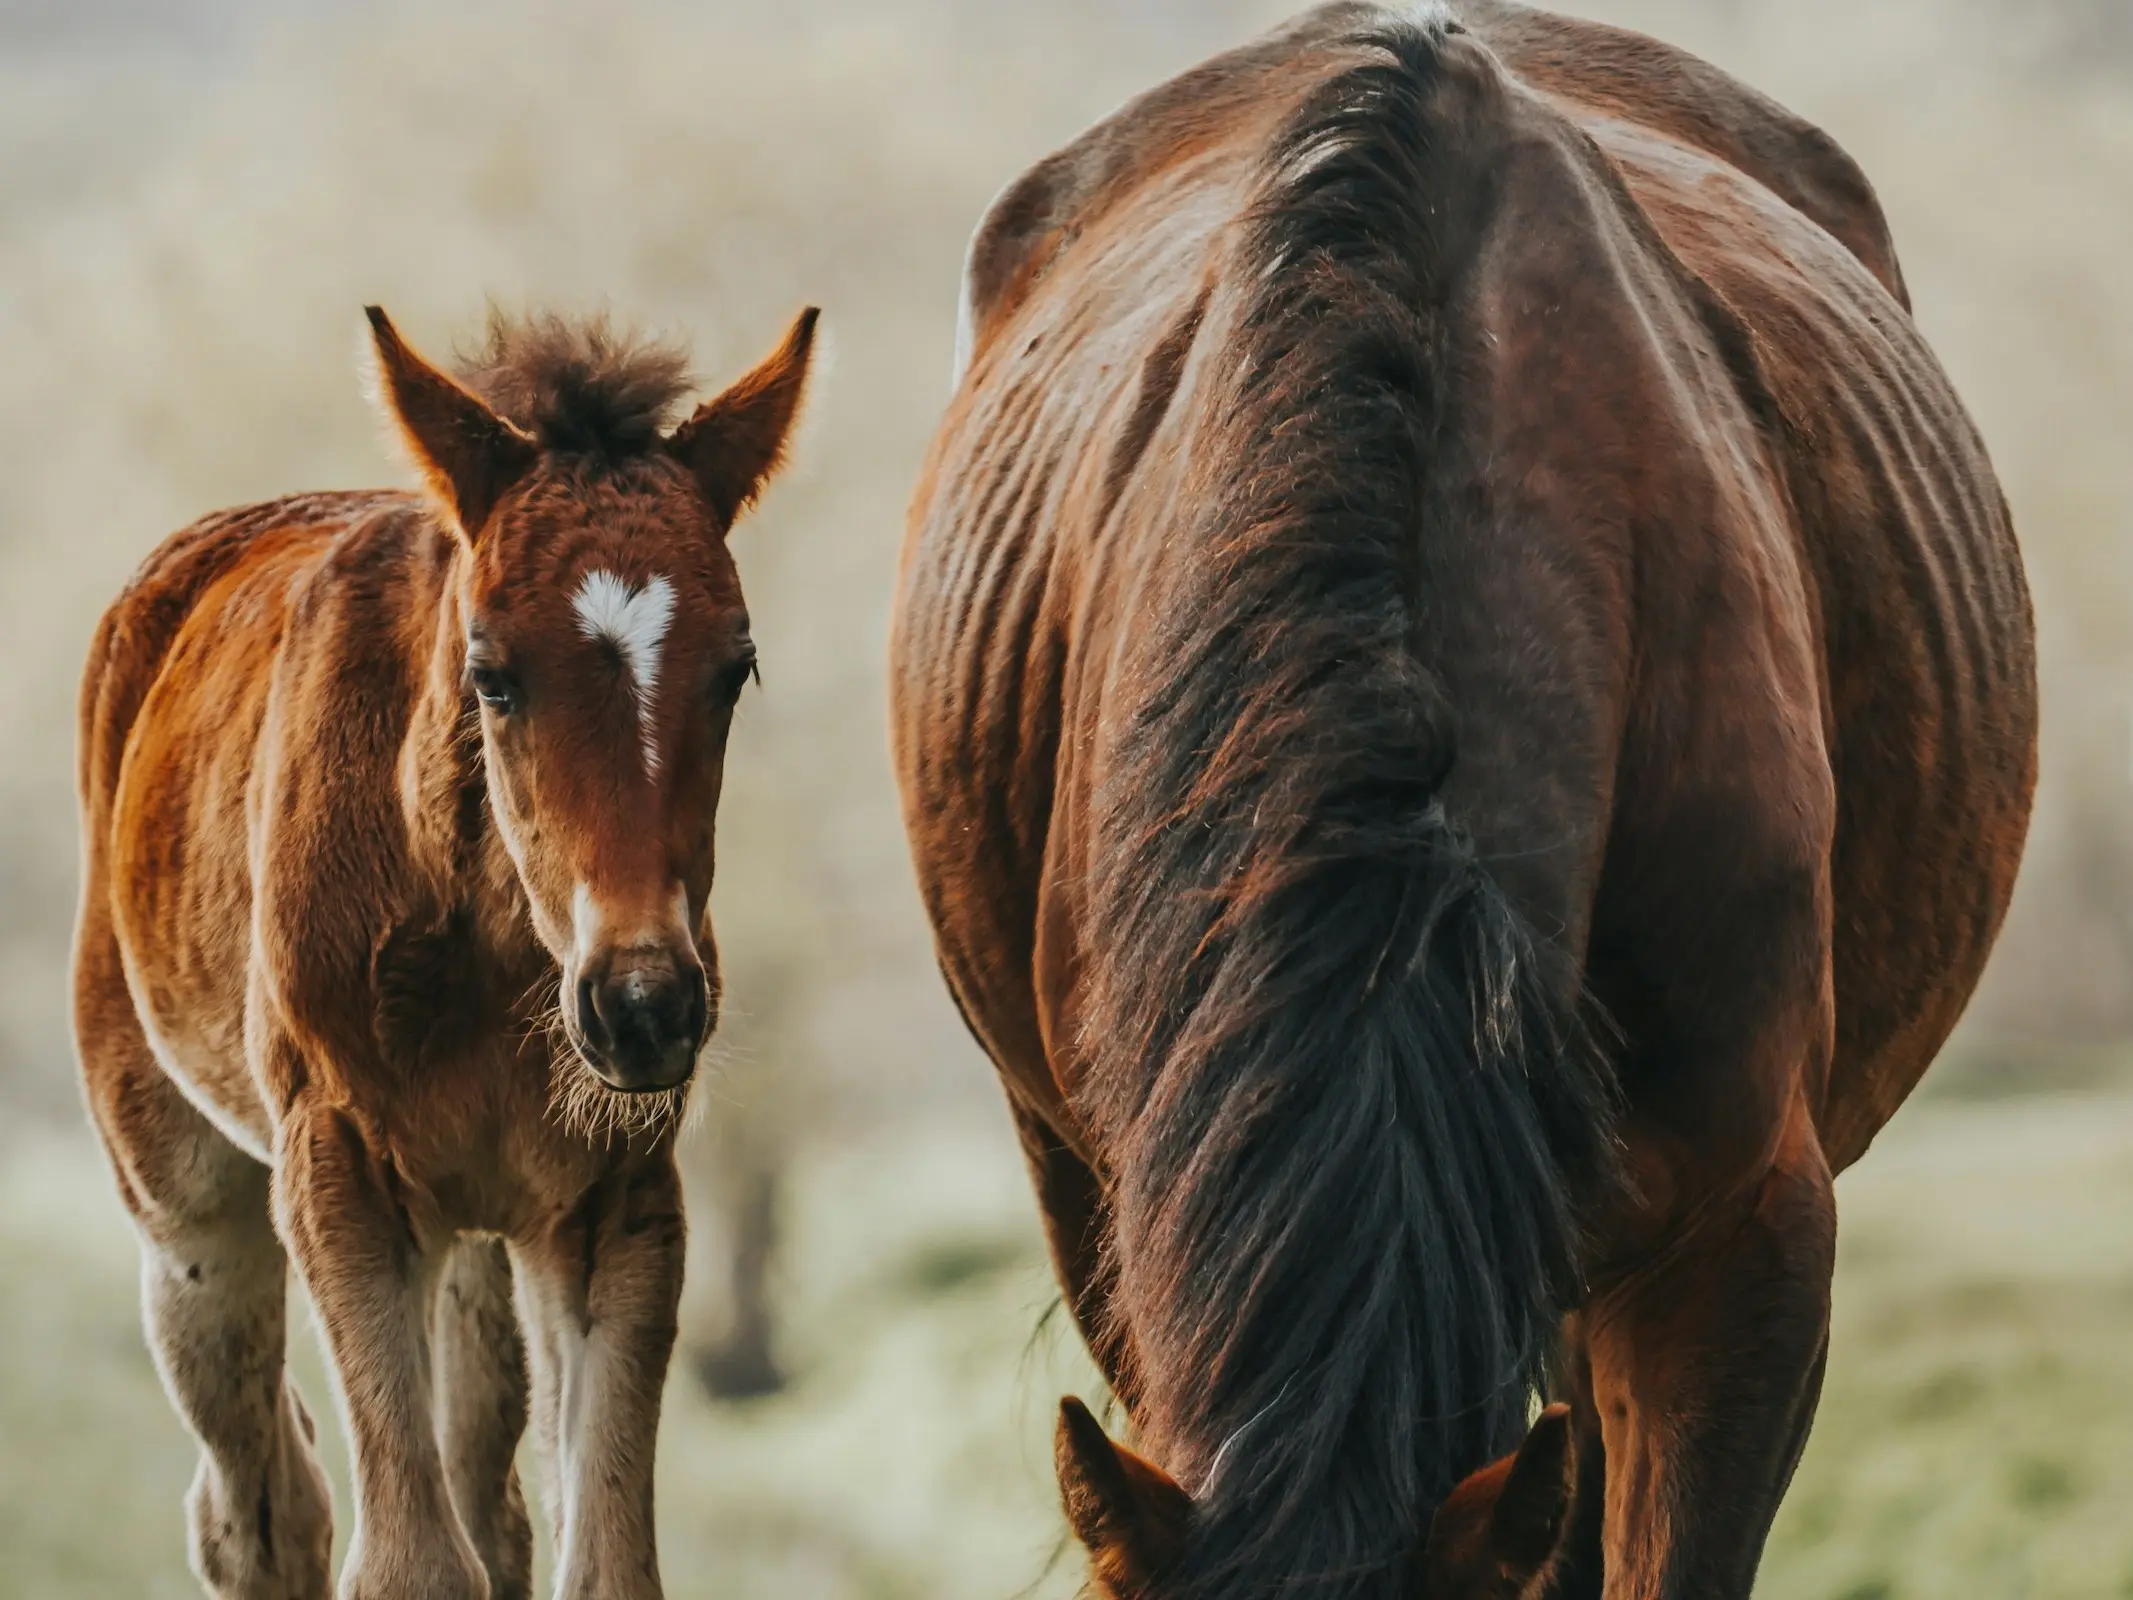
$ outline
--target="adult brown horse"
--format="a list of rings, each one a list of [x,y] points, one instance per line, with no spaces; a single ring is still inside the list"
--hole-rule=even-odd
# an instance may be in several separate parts
[[[756,660],[727,531],[777,466],[807,378],[813,311],[760,368],[666,433],[688,381],[678,352],[555,319],[497,326],[488,355],[457,381],[423,363],[372,308],[382,402],[430,492],[306,495],[209,517],[162,545],[103,619],[83,685],[81,775],[86,867],[76,960],[76,1024],[88,1099],[143,1245],[146,1324],[166,1386],[203,1450],[188,1512],[194,1570],[215,1595],[313,1600],[329,1588],[330,1511],[304,1408],[283,1373],[287,1255],[318,1308],[354,1443],[357,1523],[340,1592],[349,1600],[527,1596],[532,1540],[512,1460],[528,1411],[522,1313],[557,1536],[559,1595],[647,1600],[660,1593],[652,1520],[654,1442],[683,1266],[673,1124],[720,999],[707,907],[728,719]]]
[[[1137,1429],[1142,1456],[1116,1451],[1078,1407],[1061,1418],[1061,1483],[1105,1592],[1162,1599],[1411,1595],[1425,1581],[1630,1597],[1745,1597],[1820,1391],[1834,1238],[1831,1175],[1856,1159],[1928,1065],[1977,980],[2015,878],[2034,785],[2032,617],[2007,513],[1980,441],[1916,329],[1871,186],[1831,140],[1713,69],[1649,40],[1488,0],[1447,8],[1333,7],[1156,89],[1014,183],[989,211],[968,260],[963,371],[913,508],[892,655],[895,738],[907,821],[948,984],[1007,1084],[1070,1303]],[[1419,1571],[1433,1507],[1523,1432],[1537,1388],[1568,1401],[1543,1448],[1472,1483]],[[1496,1517],[1490,1497],[1575,1461],[1574,1526]]]

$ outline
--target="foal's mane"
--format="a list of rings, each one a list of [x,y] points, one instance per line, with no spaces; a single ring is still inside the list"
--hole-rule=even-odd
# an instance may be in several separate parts
[[[614,327],[605,314],[569,318],[549,311],[513,316],[492,308],[483,347],[458,363],[458,377],[497,411],[533,436],[546,451],[619,463],[646,455],[677,416],[694,385],[688,352],[677,343]]]

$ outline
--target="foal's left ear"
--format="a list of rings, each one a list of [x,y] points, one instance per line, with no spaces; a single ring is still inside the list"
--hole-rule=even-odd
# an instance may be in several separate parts
[[[538,443],[445,373],[433,367],[406,344],[380,306],[365,307],[373,336],[380,403],[432,494],[451,515],[469,543],[477,539],[498,502],[538,462]]]
[[[1158,1467],[1132,1451],[1114,1444],[1080,1399],[1063,1398],[1055,1438],[1055,1464],[1069,1524],[1090,1553],[1093,1572],[1103,1593],[1125,1600],[1140,1595],[1183,1549],[1193,1508],[1188,1494]]]
[[[804,400],[820,309],[809,306],[798,315],[778,349],[720,395],[700,407],[667,441],[668,450],[687,465],[722,522],[727,525],[756,500],[782,463]]]

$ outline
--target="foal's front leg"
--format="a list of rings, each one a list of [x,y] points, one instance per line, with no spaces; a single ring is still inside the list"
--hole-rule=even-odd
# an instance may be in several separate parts
[[[372,1145],[349,1112],[299,1102],[283,1124],[275,1181],[278,1218],[316,1307],[338,1379],[355,1460],[355,1526],[340,1586],[341,1600],[489,1600],[488,1579],[451,1503],[433,1416],[430,1308],[442,1261],[422,1249],[400,1201],[389,1158]]]
[[[557,1600],[661,1600],[653,1511],[655,1447],[663,1386],[676,1334],[685,1242],[679,1183],[670,1148],[663,1147],[601,1178],[546,1230],[514,1247],[521,1304],[531,1354],[537,1424],[548,1455],[548,1509],[557,1533]]]

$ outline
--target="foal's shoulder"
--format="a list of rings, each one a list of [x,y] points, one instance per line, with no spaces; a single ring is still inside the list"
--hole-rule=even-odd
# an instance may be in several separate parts
[[[330,658],[350,655],[374,662],[383,654],[423,646],[457,543],[425,496],[405,491],[374,491],[327,497],[339,504],[311,528],[314,541],[296,563],[300,569],[288,591],[288,637],[309,654]]]

